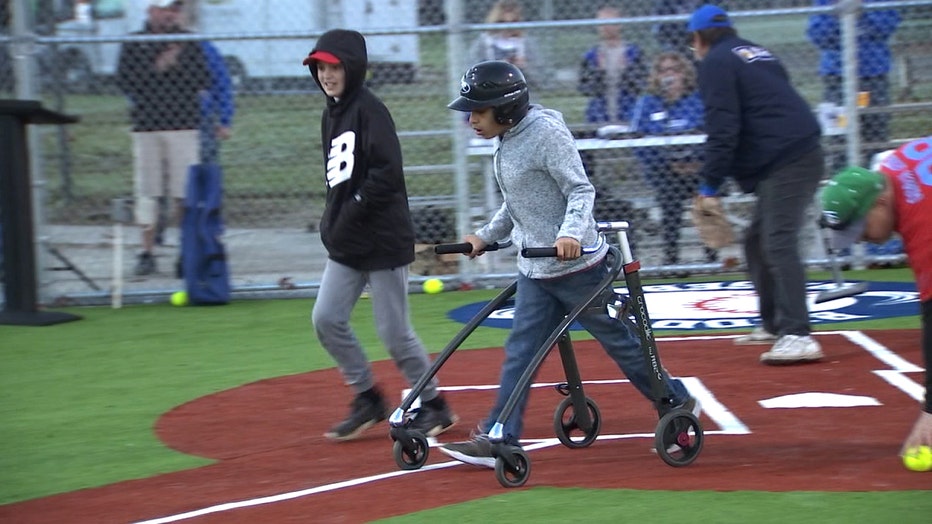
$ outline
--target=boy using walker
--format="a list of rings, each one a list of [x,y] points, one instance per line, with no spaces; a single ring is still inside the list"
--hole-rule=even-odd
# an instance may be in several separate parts
[[[447,106],[452,109],[469,113],[469,124],[480,138],[498,138],[493,156],[494,175],[505,200],[488,224],[463,239],[473,246],[469,258],[480,256],[488,244],[510,237],[516,247],[555,247],[555,258],[518,258],[517,290],[512,330],[506,342],[497,398],[487,418],[481,422],[471,440],[443,445],[440,450],[458,461],[482,467],[496,468],[488,433],[512,395],[517,383],[537,351],[563,319],[606,276],[608,244],[584,255],[582,246],[597,245],[599,234],[593,212],[595,192],[584,170],[575,142],[560,113],[529,102],[529,91],[523,74],[516,66],[504,61],[483,61],[471,67],[463,77],[459,96]],[[647,399],[654,402],[648,368],[635,327],[614,318],[603,308],[582,313],[577,321],[595,337],[635,387]],[[686,409],[698,417],[701,406],[680,381],[663,372],[663,404]],[[525,389],[503,428],[503,442],[518,447],[529,387]]]

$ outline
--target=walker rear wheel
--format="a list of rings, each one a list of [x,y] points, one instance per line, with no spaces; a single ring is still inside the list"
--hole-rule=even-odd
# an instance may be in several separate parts
[[[599,409],[595,401],[587,397],[585,399],[590,421],[589,427],[580,427],[571,397],[565,397],[556,409],[554,415],[554,430],[555,434],[562,444],[571,449],[575,449],[587,447],[593,443],[599,435],[601,424],[601,418]]]

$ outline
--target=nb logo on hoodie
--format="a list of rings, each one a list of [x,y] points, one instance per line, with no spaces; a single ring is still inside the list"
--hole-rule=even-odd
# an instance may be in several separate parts
[[[332,139],[327,165],[327,181],[328,187],[332,188],[350,179],[354,168],[355,131],[347,131]]]

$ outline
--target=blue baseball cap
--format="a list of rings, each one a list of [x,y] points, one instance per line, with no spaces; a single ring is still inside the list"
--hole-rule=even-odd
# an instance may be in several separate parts
[[[731,21],[726,11],[718,6],[710,4],[705,4],[694,12],[691,16],[688,25],[688,31],[693,32],[715,27],[732,27]]]

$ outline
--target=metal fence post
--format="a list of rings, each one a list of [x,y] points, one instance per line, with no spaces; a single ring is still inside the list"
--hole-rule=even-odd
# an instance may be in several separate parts
[[[452,133],[452,141],[453,155],[456,229],[459,240],[472,231],[470,201],[468,163],[465,138],[463,130],[463,113],[450,110],[450,122]],[[466,52],[463,25],[463,0],[451,0],[446,3],[448,28],[447,41],[447,73],[450,98],[458,96],[464,67],[463,58]],[[459,258],[459,275],[464,281],[468,281],[473,268],[465,262],[466,258]]]

